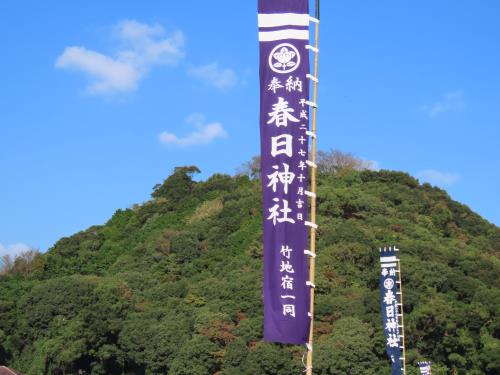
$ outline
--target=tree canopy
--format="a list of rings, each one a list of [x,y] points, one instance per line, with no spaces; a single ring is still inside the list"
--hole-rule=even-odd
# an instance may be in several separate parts
[[[150,201],[117,211],[106,224],[92,227],[59,241],[47,252],[26,257],[14,268],[15,260],[0,276],[0,361],[28,374],[116,374],[223,375],[250,374],[288,375],[301,373],[304,348],[262,342],[263,312],[261,294],[262,264],[260,184],[255,163],[250,163],[251,177],[216,174],[204,181],[196,182],[191,176],[200,171],[195,166],[177,168],[162,184],[155,186]],[[321,171],[318,182],[318,238],[315,366],[318,374],[389,374],[390,363],[385,353],[378,290],[378,247],[397,244],[401,251],[405,311],[408,375],[417,374],[416,361],[433,361],[433,374],[500,374],[500,229],[484,220],[465,206],[452,200],[445,191],[419,182],[403,172],[366,170],[358,167]]]

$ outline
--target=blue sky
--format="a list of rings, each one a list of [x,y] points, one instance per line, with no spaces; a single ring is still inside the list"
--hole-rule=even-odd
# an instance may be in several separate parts
[[[58,239],[107,220],[114,211],[148,199],[152,186],[166,178],[175,166],[195,164],[203,171],[202,179],[216,172],[234,173],[238,166],[259,152],[258,111],[258,56],[256,0],[184,1],[41,1],[5,0],[0,3],[0,39],[2,47],[0,62],[0,253],[13,253],[32,246],[45,252]],[[498,21],[499,1],[329,1],[322,2],[318,139],[320,149],[336,148],[376,162],[380,168],[404,171],[449,190],[450,195],[498,225],[500,221],[499,141],[500,137],[500,25]]]

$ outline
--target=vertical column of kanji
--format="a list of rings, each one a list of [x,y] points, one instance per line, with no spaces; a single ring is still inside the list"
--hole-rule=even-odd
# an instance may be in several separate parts
[[[391,247],[387,248],[379,249],[381,270],[380,285],[381,306],[386,342],[386,351],[392,363],[392,375],[400,375],[405,370],[402,364],[404,359],[401,355],[402,343],[402,326],[400,318],[402,315],[402,310],[400,294],[398,286],[400,281],[399,278],[399,260],[395,253],[398,249]]]
[[[309,38],[309,13],[307,0],[259,0],[260,90],[261,176],[262,180],[264,260],[264,338],[269,341],[296,344],[303,344],[307,342],[310,322],[309,311],[308,263],[304,252],[307,248],[308,232],[306,225],[308,211],[306,193],[308,174],[308,137],[306,133],[309,128],[309,87],[306,76],[309,72],[309,56],[306,48]]]

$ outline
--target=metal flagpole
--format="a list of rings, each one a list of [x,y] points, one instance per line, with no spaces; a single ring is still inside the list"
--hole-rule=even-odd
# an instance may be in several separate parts
[[[311,159],[312,163],[311,174],[311,208],[310,221],[316,224],[316,168],[314,167],[316,163],[316,127],[317,123],[318,69],[318,54],[319,32],[319,21],[320,15],[319,0],[316,0],[315,7],[315,50],[313,50],[315,54],[314,61],[313,98],[314,105],[312,109],[312,123],[311,130],[312,134],[311,141]],[[310,251],[312,255],[309,259],[309,279],[311,284],[310,293],[310,329],[307,347],[306,375],[312,375],[313,349],[314,308],[315,292],[314,286],[315,280],[315,266],[316,244],[316,227],[312,226],[310,233]]]
[[[401,311],[399,311],[399,315],[401,319],[401,328],[402,336],[401,334],[402,342],[402,353],[403,371],[403,375],[406,375],[406,362],[405,357],[406,359],[405,350],[405,338],[404,323],[403,300],[403,292],[401,278],[401,271],[400,258],[398,256],[397,262],[398,268],[398,272],[399,294],[399,304]]]

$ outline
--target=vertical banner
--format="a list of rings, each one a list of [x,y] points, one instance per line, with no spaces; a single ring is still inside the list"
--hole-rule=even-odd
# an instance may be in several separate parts
[[[431,362],[418,362],[418,364],[420,371],[421,375],[431,375]]]
[[[258,12],[260,59],[260,117],[264,260],[264,339],[268,341],[295,344],[303,344],[308,342],[310,297],[308,282],[308,259],[304,252],[308,247],[308,206],[307,202],[308,160],[309,100],[309,51],[306,47],[309,41],[309,15],[308,0],[258,0]]]
[[[380,261],[381,269],[380,286],[381,308],[383,318],[384,332],[386,340],[386,351],[392,363],[392,370],[391,375],[401,375],[403,368],[402,348],[403,346],[401,324],[402,309],[400,309],[401,304],[400,289],[398,285],[399,281],[399,259],[397,255],[398,248],[393,247],[380,249]]]

